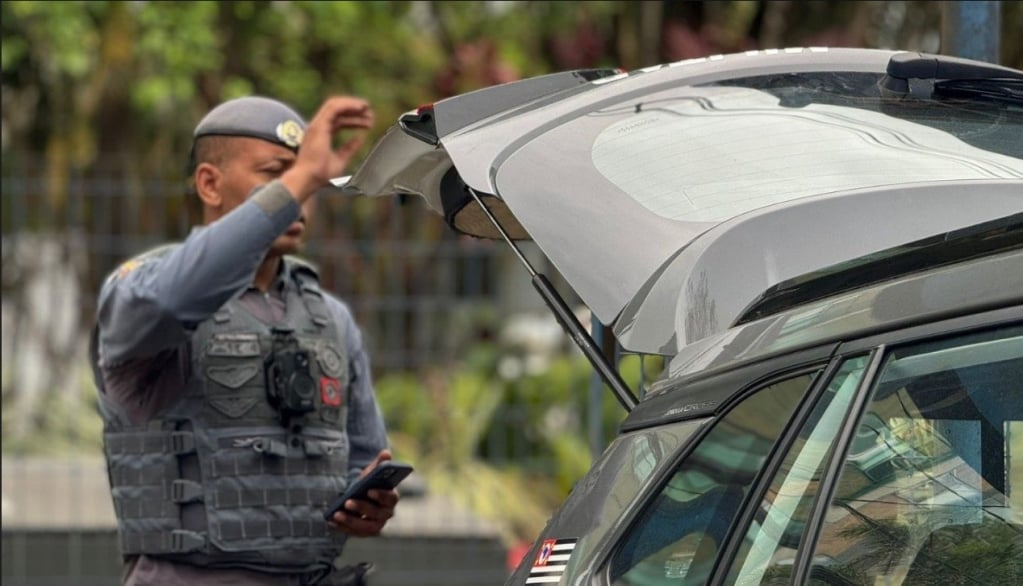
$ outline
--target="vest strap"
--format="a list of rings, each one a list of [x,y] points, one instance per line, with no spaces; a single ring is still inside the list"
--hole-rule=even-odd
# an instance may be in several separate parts
[[[299,294],[314,324],[322,328],[330,324],[330,315],[318,283],[318,277],[313,271],[298,265],[293,271],[294,278],[298,286]]]
[[[171,501],[178,504],[184,504],[194,502],[202,501],[204,496],[202,485],[194,481],[175,479],[171,484]]]
[[[288,453],[287,445],[281,440],[274,438],[263,438],[253,443],[253,449],[258,452],[270,457],[281,458],[287,457]]]
[[[158,453],[169,453],[177,455],[186,455],[196,451],[194,436],[192,432],[182,431],[170,432],[156,431],[148,432],[125,432],[108,435],[106,439],[106,450],[109,455],[136,455]]]

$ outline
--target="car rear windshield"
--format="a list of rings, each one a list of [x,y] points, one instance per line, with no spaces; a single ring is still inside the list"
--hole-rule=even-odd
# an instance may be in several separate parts
[[[605,178],[652,212],[667,218],[694,221],[720,221],[752,209],[815,194],[859,188],[939,180],[1023,178],[1023,106],[986,100],[882,97],[878,88],[879,74],[831,72],[758,76],[699,86],[676,87],[590,114],[611,119],[592,144],[592,163]]]

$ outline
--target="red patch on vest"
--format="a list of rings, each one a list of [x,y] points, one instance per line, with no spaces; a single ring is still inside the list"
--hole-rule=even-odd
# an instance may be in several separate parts
[[[339,407],[342,403],[342,387],[339,379],[326,377],[321,377],[320,384],[321,398],[323,406],[334,407]]]

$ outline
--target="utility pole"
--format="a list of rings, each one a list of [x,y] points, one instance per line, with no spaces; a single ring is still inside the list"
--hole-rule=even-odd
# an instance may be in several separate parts
[[[995,63],[1000,63],[1001,1],[979,0],[977,1],[942,1],[941,53],[948,55]]]

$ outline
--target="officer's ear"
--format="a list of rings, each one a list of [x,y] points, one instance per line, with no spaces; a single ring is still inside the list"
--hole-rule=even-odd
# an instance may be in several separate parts
[[[193,175],[196,193],[206,208],[220,208],[224,200],[221,193],[222,175],[221,170],[216,166],[208,162],[202,162],[197,165]]]

